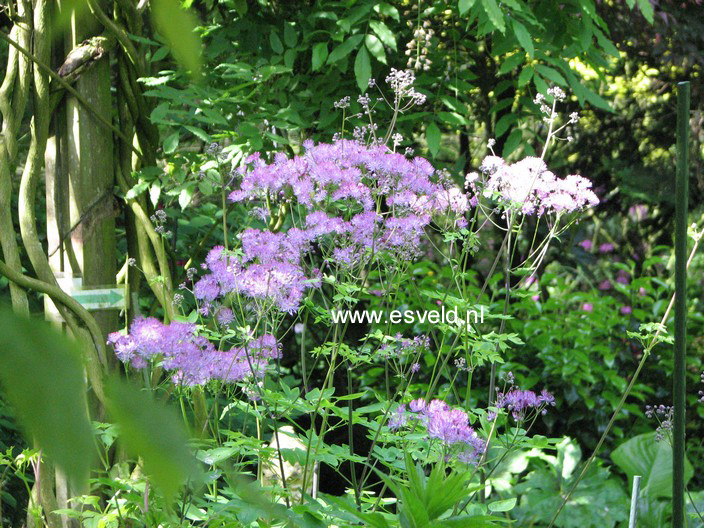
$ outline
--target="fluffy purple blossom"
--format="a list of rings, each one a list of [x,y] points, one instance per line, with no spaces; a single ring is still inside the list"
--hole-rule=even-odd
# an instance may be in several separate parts
[[[393,425],[400,424],[396,428],[405,425],[408,418],[413,418],[425,426],[428,436],[440,440],[444,446],[454,451],[460,460],[466,463],[476,463],[485,448],[485,443],[469,424],[469,417],[466,412],[460,409],[452,409],[443,401],[437,399],[427,403],[422,399],[417,399],[410,402],[408,406],[411,412],[410,416],[406,414],[405,404],[399,408],[403,414],[403,419],[396,417],[392,417]]]
[[[266,335],[252,341],[245,346],[225,351],[218,351],[211,342],[197,333],[195,324],[176,322],[165,325],[156,319],[151,318],[138,318],[132,323],[129,334],[125,335],[118,332],[111,333],[108,337],[108,343],[114,347],[116,355],[123,363],[139,369],[146,367],[151,360],[159,358],[163,367],[173,373],[172,379],[178,383],[191,386],[204,384],[212,380],[227,382],[239,381],[253,376],[258,377],[262,376],[270,360],[281,357],[280,347],[273,336]]]
[[[498,408],[504,408],[511,412],[513,417],[517,421],[523,421],[531,410],[544,414],[547,412],[546,407],[555,405],[555,400],[553,395],[544,389],[538,394],[530,390],[524,390],[517,388],[513,388],[505,393],[498,393],[495,405]]]
[[[206,260],[206,267],[210,272],[195,285],[194,295],[206,305],[225,295],[236,292],[288,312],[296,312],[306,289],[315,285],[303,270],[304,257],[315,245],[319,246],[328,262],[343,268],[351,268],[387,254],[394,260],[410,260],[419,256],[426,228],[434,217],[442,218],[441,226],[467,226],[465,215],[469,207],[468,197],[442,173],[437,173],[429,162],[422,158],[408,159],[382,145],[366,146],[356,141],[340,140],[330,144],[317,144],[307,140],[304,153],[291,159],[279,152],[271,163],[265,163],[259,155],[250,156],[237,171],[240,177],[238,188],[228,196],[233,202],[249,202],[266,211],[259,218],[278,217],[288,211],[297,211],[296,227],[278,233],[250,228],[241,233],[239,254],[224,255],[222,248],[215,248]]]

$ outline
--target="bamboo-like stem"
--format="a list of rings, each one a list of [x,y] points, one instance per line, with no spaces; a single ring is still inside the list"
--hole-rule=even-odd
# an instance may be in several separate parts
[[[31,63],[14,48],[10,47],[8,51],[8,59],[5,76],[0,87],[0,114],[2,118],[2,126],[0,130],[0,248],[7,265],[17,272],[22,272],[22,267],[16,237],[16,232],[11,212],[11,207],[13,186],[10,167],[14,165],[17,148],[17,136],[28,98],[31,78]],[[18,1],[16,16],[17,20],[10,32],[11,37],[25,47],[29,47],[31,43],[31,31],[28,17],[31,12],[31,6],[27,0]],[[29,306],[26,292],[11,281],[10,287],[11,301],[15,313],[29,314]]]
[[[685,525],[685,448],[686,382],[685,372],[686,356],[686,279],[688,193],[688,162],[690,87],[690,82],[680,82],[677,91],[677,138],[676,142],[677,154],[676,186],[675,241],[675,296],[674,362],[673,399],[674,410],[673,433],[673,515],[672,526],[678,528]]]

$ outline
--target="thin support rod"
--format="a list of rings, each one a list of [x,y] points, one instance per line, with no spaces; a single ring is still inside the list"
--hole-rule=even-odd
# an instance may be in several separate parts
[[[690,82],[679,82],[677,90],[677,140],[676,144],[677,156],[676,181],[675,242],[675,310],[673,395],[674,411],[673,446],[673,528],[683,528],[685,517],[685,477],[684,473],[685,445],[686,384],[685,375],[686,351],[686,283],[688,197],[688,185],[689,169],[688,164],[690,90]]]
[[[640,487],[641,475],[634,475],[633,480],[633,484],[631,502],[628,528],[637,528],[638,502]]]

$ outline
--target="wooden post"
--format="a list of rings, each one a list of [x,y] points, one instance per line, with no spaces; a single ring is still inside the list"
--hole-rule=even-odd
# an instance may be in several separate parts
[[[115,183],[112,133],[70,95],[66,94],[62,104],[53,116],[52,131],[45,150],[47,231],[49,262],[54,274],[68,281],[80,282],[83,288],[115,285],[116,279],[116,245],[113,188]],[[110,121],[112,117],[111,82],[109,59],[107,53],[80,74],[74,86],[89,105]],[[86,39],[99,34],[103,30],[87,11],[80,16],[73,15],[62,45],[58,41],[54,64],[61,64],[70,51]],[[72,489],[63,474],[57,470],[55,486],[58,508],[69,508],[68,499],[88,491]],[[118,310],[101,310],[92,312],[105,337],[118,328]],[[79,522],[61,515],[61,528],[78,528]],[[52,304],[48,299],[46,305],[48,315]],[[102,410],[98,409],[97,419],[101,419]]]
[[[81,277],[83,288],[108,287],[115,284],[116,276],[115,200],[113,194],[115,180],[112,133],[68,93],[64,104],[55,115],[56,134],[49,143],[46,156],[47,168],[47,233],[50,253],[59,248],[50,258],[51,269],[65,277]],[[110,121],[112,117],[111,81],[109,60],[106,53],[80,73],[74,86],[88,104]],[[64,43],[67,55],[86,39],[100,34],[104,30],[87,11],[78,16],[73,15]],[[97,310],[93,314],[105,335],[118,328],[118,312],[114,310]]]

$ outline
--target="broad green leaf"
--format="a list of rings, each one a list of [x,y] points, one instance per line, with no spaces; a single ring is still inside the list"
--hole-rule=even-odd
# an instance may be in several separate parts
[[[387,61],[383,44],[376,35],[368,34],[365,37],[365,44],[371,55],[375,57],[375,59],[384,64],[387,64]]]
[[[369,81],[371,77],[371,67],[369,55],[365,46],[361,46],[355,59],[354,68],[355,77],[359,88],[362,93],[367,92]]]
[[[384,22],[376,20],[372,20],[369,24],[371,28],[374,32],[379,38],[383,44],[389,47],[395,51],[397,50],[397,45],[396,38],[394,34],[388,27]]]
[[[519,75],[518,80],[518,87],[522,87],[528,84],[532,78],[534,71],[533,66],[525,66]]]
[[[496,512],[506,512],[512,510],[516,504],[517,500],[514,496],[513,498],[503,500],[499,500],[489,503],[488,506],[489,511]]]
[[[196,78],[200,76],[202,60],[201,53],[202,46],[200,37],[195,31],[198,24],[196,16],[189,10],[184,10],[178,0],[152,0],[151,9],[155,25],[158,31],[167,41],[175,58],[182,67],[190,72],[192,76]]]
[[[504,16],[496,0],[482,0],[482,4],[487,15],[492,25],[502,33],[506,32]]]
[[[639,435],[621,444],[612,452],[611,457],[614,463],[620,467],[628,476],[628,481],[631,482],[634,475],[642,476],[641,487],[643,494],[652,498],[664,497],[669,499],[672,495],[672,480],[673,476],[672,457],[672,447],[665,441],[656,442],[654,432]],[[693,475],[693,469],[689,461],[685,458],[685,485]]]
[[[312,71],[317,71],[325,62],[328,56],[328,47],[326,42],[321,42],[314,45],[312,51]]]
[[[179,142],[179,132],[175,132],[168,136],[164,139],[163,148],[164,153],[169,154],[174,152],[178,146]]]
[[[284,26],[284,42],[288,48],[292,48],[297,45],[298,36],[294,26],[290,23],[286,23]]]
[[[183,125],[187,130],[206,143],[210,143],[211,139],[209,135],[201,128],[189,125]]]
[[[468,124],[467,120],[461,115],[454,112],[438,112],[437,115],[440,120],[450,125],[455,126],[463,126]]]
[[[388,3],[384,2],[376,2],[374,6],[374,11],[381,15],[388,16],[392,18],[398,22],[400,19],[400,15],[398,9]]]
[[[522,51],[511,55],[503,61],[498,71],[500,75],[513,71],[521,64],[524,62],[525,55]]]
[[[426,129],[426,141],[428,145],[428,149],[433,157],[436,157],[440,147],[441,137],[441,133],[439,128],[435,122],[430,122]]]
[[[111,378],[106,387],[106,392],[109,397],[108,410],[118,427],[119,437],[129,452],[142,457],[145,472],[167,497],[173,497],[188,477],[193,475],[197,468],[195,459],[187,445],[188,438],[181,421],[173,410],[155,401],[150,393],[116,378]]]
[[[606,37],[602,31],[595,27],[594,26],[593,31],[599,45],[604,51],[615,58],[619,58],[620,54],[618,50],[608,37]]]
[[[86,411],[84,371],[77,349],[78,345],[42,321],[21,317],[0,306],[0,379],[4,392],[29,440],[34,439],[46,455],[65,471],[67,475],[79,488],[85,484],[95,452],[92,429]]]
[[[292,69],[298,52],[297,51],[296,49],[289,49],[285,51],[284,56],[284,63],[287,67]]]
[[[283,43],[278,35],[275,31],[271,31],[269,35],[270,46],[275,53],[279,55],[284,53],[284,49]]]
[[[235,9],[240,17],[242,17],[247,14],[248,10],[247,0],[233,0],[233,4],[235,8]]]
[[[512,22],[514,32],[519,43],[528,54],[531,59],[534,57],[534,47],[532,37],[526,27],[516,19],[513,19]]]
[[[516,114],[510,113],[502,116],[497,122],[494,130],[494,134],[496,138],[502,137],[508,130],[510,126],[517,122],[517,118]]]
[[[506,141],[505,141],[502,153],[502,157],[506,158],[512,153],[513,153],[520,144],[522,139],[522,132],[519,128],[515,128],[509,135]]]
[[[536,72],[533,76],[533,82],[538,92],[538,93],[547,94],[547,90],[550,89],[548,85],[542,77],[538,75],[536,70]]]
[[[180,190],[178,198],[178,203],[183,211],[190,203],[192,198],[193,189],[189,187],[186,187]]]
[[[654,11],[653,6],[649,0],[637,0],[638,7],[643,15],[650,24],[653,24],[654,20]]]
[[[556,70],[550,67],[540,64],[536,64],[535,69],[540,75],[556,84],[563,86],[567,84],[563,76]]]
[[[161,184],[158,180],[151,185],[149,189],[149,194],[152,205],[157,206],[161,193]]]
[[[356,48],[363,39],[365,35],[353,35],[344,42],[335,48],[329,55],[327,61],[328,64],[333,64],[345,57],[352,51]]]
[[[467,13],[475,3],[477,1],[475,0],[459,0],[458,5],[458,7],[460,15],[463,15]]]

